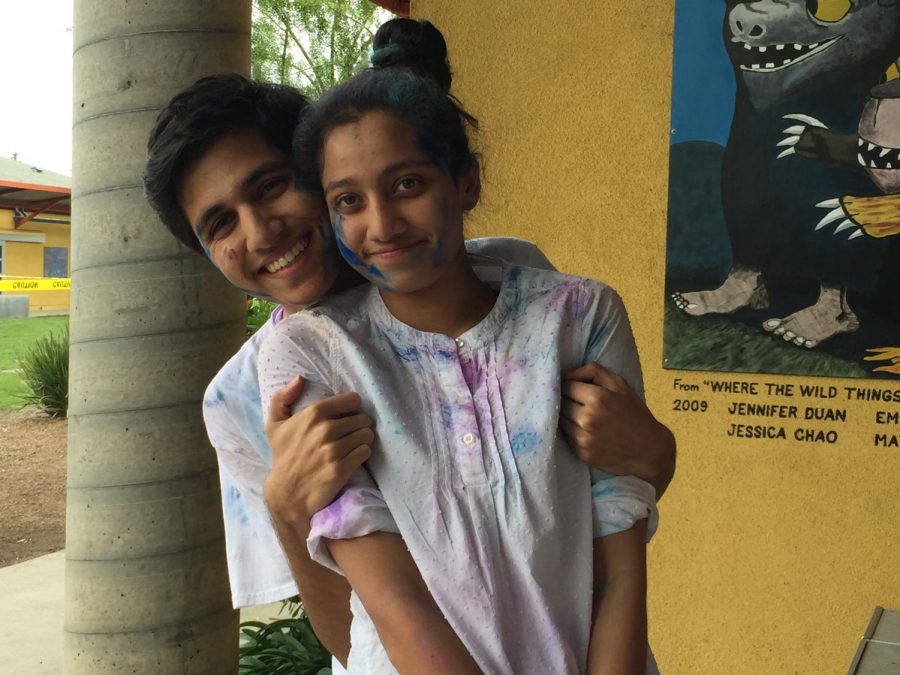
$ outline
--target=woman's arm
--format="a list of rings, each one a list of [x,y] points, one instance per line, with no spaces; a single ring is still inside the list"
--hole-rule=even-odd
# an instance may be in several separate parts
[[[435,603],[400,535],[382,532],[351,539],[328,540],[328,549],[356,592],[375,625],[382,643],[395,668],[402,674],[466,675],[481,673],[476,664]]]
[[[588,675],[644,675],[646,667],[647,647],[646,586],[646,548],[647,520],[640,520],[628,530],[594,539],[594,586],[593,619],[588,658]]]
[[[676,445],[673,433],[655,418],[641,397],[623,378],[595,362],[590,362],[579,368],[563,373],[560,425],[578,458],[593,467],[614,475],[634,475],[652,484],[659,499],[673,478],[676,462]]]

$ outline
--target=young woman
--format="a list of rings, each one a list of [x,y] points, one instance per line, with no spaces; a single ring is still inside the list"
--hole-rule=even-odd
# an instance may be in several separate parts
[[[306,380],[299,406],[345,391],[358,391],[376,424],[379,439],[367,464],[336,501],[315,516],[308,545],[315,558],[345,574],[354,590],[349,673],[469,673],[641,673],[647,660],[645,542],[655,514],[653,487],[637,478],[608,476],[587,467],[570,454],[559,432],[560,372],[591,360],[611,368],[640,391],[640,369],[622,302],[610,288],[588,280],[481,259],[474,267],[463,248],[463,217],[479,201],[479,166],[465,131],[473,121],[437,82],[450,82],[439,73],[432,81],[407,71],[368,70],[326,95],[308,114],[294,141],[300,184],[323,188],[339,248],[347,261],[372,282],[285,319],[261,349],[259,368],[263,401],[298,375]],[[403,64],[403,45],[391,45],[375,58]]]

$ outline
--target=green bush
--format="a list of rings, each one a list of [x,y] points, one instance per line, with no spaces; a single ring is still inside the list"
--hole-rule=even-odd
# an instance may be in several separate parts
[[[33,405],[52,417],[63,417],[67,416],[68,396],[68,378],[69,334],[67,325],[61,333],[52,333],[46,337],[38,339],[17,361],[21,372],[21,377],[27,388],[27,392],[20,396],[24,405]]]
[[[261,675],[278,674],[303,675],[331,675],[331,656],[321,644],[312,629],[308,618],[304,615],[298,598],[293,598],[283,603],[289,610],[289,618],[281,619],[268,623],[249,621],[241,623],[239,675]]]
[[[248,303],[246,325],[247,337],[252,336],[267,320],[277,305],[271,302],[257,298],[252,298]]]

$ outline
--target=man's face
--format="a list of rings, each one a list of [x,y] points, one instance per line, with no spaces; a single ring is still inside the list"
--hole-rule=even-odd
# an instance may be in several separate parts
[[[225,135],[185,170],[179,186],[179,204],[208,256],[230,282],[248,294],[270,298],[283,304],[288,312],[295,311],[321,299],[333,285],[340,269],[331,229],[321,198],[293,189],[293,175],[288,155],[270,145],[258,130]]]

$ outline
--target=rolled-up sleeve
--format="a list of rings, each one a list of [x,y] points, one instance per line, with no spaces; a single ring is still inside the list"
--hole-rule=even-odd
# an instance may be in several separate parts
[[[311,559],[336,572],[342,573],[329,552],[326,540],[355,538],[378,532],[386,532],[399,534],[399,529],[380,491],[364,470],[358,470],[351,480],[351,484],[344,488],[339,495],[331,504],[314,515],[311,521],[311,529],[307,541]]]
[[[592,487],[593,531],[594,537],[603,537],[627,530],[640,520],[647,519],[647,541],[651,538],[658,526],[658,517],[655,488],[647,482],[633,476],[615,476],[591,469]]]

